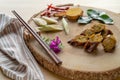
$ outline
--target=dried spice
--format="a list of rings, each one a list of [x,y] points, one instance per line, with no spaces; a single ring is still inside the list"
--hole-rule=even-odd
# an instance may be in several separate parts
[[[60,12],[64,12],[64,11],[69,9],[69,7],[68,6],[60,7],[53,6],[51,3],[50,5],[48,5],[47,9],[43,11],[40,15],[43,16],[51,17],[52,16],[56,13]]]
[[[91,53],[95,51],[96,49],[97,51],[97,47],[101,42],[105,52],[109,52],[113,50],[114,50],[114,48],[116,44],[116,40],[114,36],[113,35],[112,31],[108,29],[105,28],[107,27],[103,24],[100,23],[98,24],[99,23],[95,24],[89,29],[84,30],[81,34],[76,36],[72,39],[69,41],[67,42],[71,45],[77,47],[83,47],[85,51],[88,51],[86,52]]]

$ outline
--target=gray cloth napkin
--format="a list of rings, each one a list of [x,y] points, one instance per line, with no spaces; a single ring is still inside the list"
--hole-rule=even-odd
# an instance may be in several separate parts
[[[0,68],[1,68],[3,73],[10,78],[16,80],[44,80],[43,74],[42,73],[37,63],[29,50],[25,44],[23,37],[23,32],[24,26],[22,26],[18,20],[4,14],[0,14]]]

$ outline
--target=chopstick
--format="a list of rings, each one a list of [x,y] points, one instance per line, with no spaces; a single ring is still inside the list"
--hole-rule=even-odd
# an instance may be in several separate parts
[[[45,50],[55,63],[58,65],[62,64],[62,62],[55,53],[51,48],[50,50],[50,48],[42,39],[34,30],[35,29],[33,29],[21,18],[15,10],[12,11],[12,12],[17,18],[25,27],[33,36],[38,42]]]

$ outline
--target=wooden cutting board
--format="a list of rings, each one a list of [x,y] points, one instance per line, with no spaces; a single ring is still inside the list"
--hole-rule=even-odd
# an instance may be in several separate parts
[[[70,30],[70,34],[66,36],[64,31],[60,32],[53,33],[41,33],[41,35],[43,35],[52,39],[56,37],[57,36],[59,36],[63,43],[64,47],[61,53],[57,55],[59,56],[59,57],[63,62],[64,63],[60,66],[57,66],[51,59],[44,50],[37,42],[37,41],[28,34],[25,33],[25,37],[26,43],[30,50],[33,54],[39,63],[40,64],[46,69],[56,74],[66,78],[69,79],[78,80],[82,79],[83,80],[114,80],[120,77],[120,41],[120,37],[119,35],[120,31],[119,25],[120,27],[120,18],[118,14],[106,10],[102,10],[106,12],[114,21],[115,22],[114,25],[106,25],[108,29],[110,29],[114,34],[117,40],[117,43],[115,51],[112,53],[108,53],[104,52],[103,48],[99,46],[98,48],[97,55],[93,55],[89,54],[82,49],[80,48],[76,48],[71,46],[66,42],[68,41],[74,37],[74,36],[79,34],[84,30],[87,28],[90,28],[90,26],[96,23],[98,23],[98,21],[93,21],[90,23],[86,25],[77,24],[77,22],[68,22]],[[36,14],[32,16],[28,23],[35,28],[36,26],[32,20],[33,17],[40,17],[40,12]],[[81,6],[81,7],[84,11],[84,16],[86,16],[86,10],[89,9],[101,10],[94,8]],[[61,24],[61,22],[58,23]]]

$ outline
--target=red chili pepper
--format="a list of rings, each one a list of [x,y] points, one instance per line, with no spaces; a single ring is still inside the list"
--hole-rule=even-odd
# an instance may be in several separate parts
[[[59,10],[66,10],[70,8],[68,7],[57,7],[51,6],[52,9]]]
[[[49,17],[50,17],[51,11],[52,10],[48,10],[46,15]]]
[[[69,7],[56,7],[51,4],[50,5],[49,4],[47,8],[43,13],[42,11],[41,16],[46,16],[50,17],[51,16],[55,13],[57,12],[61,12],[65,10],[69,9]]]
[[[47,11],[48,10],[52,7],[52,4],[48,5]]]
[[[44,16],[45,16],[47,12],[46,10],[44,11],[39,15]]]
[[[55,10],[53,9],[50,11],[55,12],[62,12],[66,10]]]

